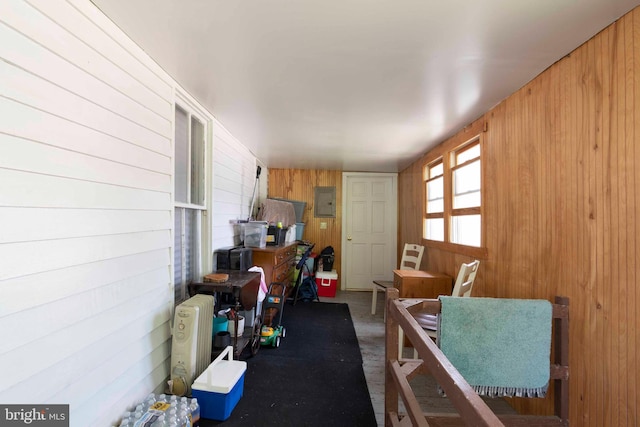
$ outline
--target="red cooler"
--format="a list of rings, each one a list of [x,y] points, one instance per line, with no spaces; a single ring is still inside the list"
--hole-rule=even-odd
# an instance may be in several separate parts
[[[337,289],[337,283],[338,275],[335,269],[330,271],[316,271],[316,282],[318,290],[318,296],[323,297],[335,297]]]

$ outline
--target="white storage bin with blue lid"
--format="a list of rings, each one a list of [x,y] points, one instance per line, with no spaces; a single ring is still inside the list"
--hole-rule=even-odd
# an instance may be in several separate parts
[[[233,346],[228,346],[222,352],[193,383],[192,388],[192,397],[197,398],[201,409],[201,418],[223,421],[229,417],[243,394],[244,380],[247,364],[243,361],[233,360]],[[224,360],[226,355],[228,360]]]

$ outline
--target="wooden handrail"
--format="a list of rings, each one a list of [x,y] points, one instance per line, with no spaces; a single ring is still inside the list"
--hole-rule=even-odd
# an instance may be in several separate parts
[[[459,417],[466,425],[487,426],[504,426],[503,420],[511,425],[514,416],[497,417],[461,375],[413,317],[418,312],[436,314],[440,312],[441,305],[438,300],[416,300],[408,299],[400,300],[398,289],[389,288],[386,295],[385,358],[386,358],[385,381],[385,426],[406,425],[410,421],[413,426],[428,426],[427,420],[420,407],[407,379],[418,373],[428,371],[436,380],[459,413]],[[555,329],[554,345],[555,349],[554,361],[550,368],[550,378],[555,380],[555,409],[556,417],[544,417],[543,425],[568,425],[568,380],[569,376],[568,357],[568,299],[557,297],[552,310]],[[399,338],[398,327],[402,328],[403,332],[411,341],[421,359],[404,360],[400,357],[398,343]],[[398,395],[402,398],[408,415],[400,421],[398,413]]]

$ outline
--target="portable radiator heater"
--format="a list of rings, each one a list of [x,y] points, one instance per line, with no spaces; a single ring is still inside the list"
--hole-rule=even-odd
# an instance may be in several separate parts
[[[182,396],[190,395],[192,382],[208,367],[211,362],[212,333],[214,312],[214,296],[197,294],[177,306],[174,313],[172,348],[171,353],[171,369],[170,382],[173,394]]]

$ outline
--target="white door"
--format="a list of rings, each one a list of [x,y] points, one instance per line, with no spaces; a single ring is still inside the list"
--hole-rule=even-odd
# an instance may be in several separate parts
[[[393,280],[392,270],[397,266],[397,174],[377,173],[351,173],[343,173],[343,225],[342,289],[351,290],[371,290],[373,280]]]

